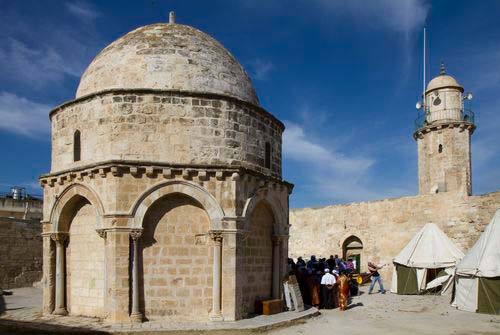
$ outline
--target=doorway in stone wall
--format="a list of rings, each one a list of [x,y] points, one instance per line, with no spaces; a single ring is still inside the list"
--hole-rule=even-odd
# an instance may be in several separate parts
[[[363,244],[361,240],[356,236],[352,235],[347,238],[343,243],[342,247],[343,253],[343,259],[346,260],[350,258],[355,262],[355,269],[359,274],[361,270],[361,259],[363,248]]]

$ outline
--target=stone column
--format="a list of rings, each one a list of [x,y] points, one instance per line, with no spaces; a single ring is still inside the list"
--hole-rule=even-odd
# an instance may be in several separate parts
[[[54,311],[55,295],[55,250],[53,242],[51,237],[52,233],[42,233],[43,241],[43,277],[42,281],[43,289],[43,314],[46,315],[50,314]]]
[[[143,316],[139,309],[139,254],[138,249],[139,239],[142,233],[142,229],[135,229],[130,232],[130,236],[132,241],[132,292],[131,318],[131,321],[136,322],[142,322]]]
[[[66,307],[65,295],[66,293],[66,282],[65,278],[66,272],[65,255],[66,251],[65,248],[65,244],[68,238],[68,233],[55,233],[50,236],[56,242],[56,273],[55,308],[53,314],[60,315],[67,315],[68,313]]]
[[[281,237],[277,236],[273,236],[272,240],[273,242],[273,248],[272,283],[272,291],[273,299],[280,299],[280,268],[281,264],[280,259],[280,253]]]
[[[213,241],[213,275],[212,310],[210,314],[210,321],[223,321],[223,317],[221,309],[221,305],[222,275],[222,242],[223,240],[222,233],[218,232],[211,232],[210,236]]]

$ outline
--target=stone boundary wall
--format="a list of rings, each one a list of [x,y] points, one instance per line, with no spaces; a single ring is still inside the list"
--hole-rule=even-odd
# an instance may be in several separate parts
[[[295,258],[302,256],[308,258],[313,254],[319,257],[327,257],[331,254],[342,255],[342,245],[347,238],[353,235],[358,237],[363,243],[361,255],[361,270],[366,272],[369,259],[381,264],[389,264],[382,271],[383,278],[389,283],[392,272],[392,260],[409,241],[419,229],[429,222],[436,223],[464,253],[474,244],[485,227],[490,221],[496,210],[500,208],[500,191],[479,196],[468,196],[446,193],[407,197],[316,208],[293,209],[290,213],[290,233],[289,256]]]
[[[41,234],[42,230],[42,226],[40,222],[35,220],[29,220],[15,219],[0,217],[0,288],[5,289],[31,286],[42,278],[42,239]]]

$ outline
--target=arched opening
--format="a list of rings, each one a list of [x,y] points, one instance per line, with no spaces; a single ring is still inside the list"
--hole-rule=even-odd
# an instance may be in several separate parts
[[[343,257],[344,260],[352,259],[355,264],[355,269],[359,274],[361,270],[361,263],[362,259],[361,259],[363,248],[363,244],[361,240],[357,237],[353,235],[347,238],[342,245]]]
[[[59,220],[59,231],[68,233],[68,238],[66,250],[66,264],[65,268],[66,274],[66,308],[71,315],[94,317],[102,317],[104,313],[105,281],[105,255],[104,240],[96,233],[96,223],[99,217],[96,210],[89,200],[82,196],[78,195],[70,199],[63,208]]]
[[[443,149],[443,145],[441,144],[439,144],[438,148],[438,152],[441,153],[442,153]]]
[[[207,234],[210,228],[210,220],[205,210],[200,203],[188,196],[180,193],[174,193],[162,197],[156,201],[147,209],[143,221],[143,232],[140,242],[140,246],[139,276],[140,295],[139,302],[140,308],[148,320],[172,318],[176,320],[204,321],[208,318],[212,303],[212,287],[213,255]]]
[[[270,299],[273,294],[272,290],[273,280],[273,243],[272,239],[273,233],[273,228],[276,222],[271,207],[264,201],[260,201],[254,208],[250,216],[249,227],[249,231],[245,236],[242,247],[243,247],[243,271],[245,279],[242,284],[242,311],[243,315],[253,314],[255,311],[254,307],[257,300]]]
[[[79,130],[76,130],[74,133],[73,149],[74,161],[75,162],[80,161],[81,157],[81,134]]]

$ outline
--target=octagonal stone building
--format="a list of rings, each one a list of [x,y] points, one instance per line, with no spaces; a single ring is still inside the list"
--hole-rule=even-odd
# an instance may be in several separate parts
[[[239,63],[222,45],[206,34],[192,27],[175,23],[172,15],[169,22],[140,27],[107,46],[93,61],[82,76],[75,98],[50,111],[52,130],[52,161],[50,173],[40,177],[40,182],[44,190],[44,243],[43,310],[45,314],[74,315],[104,318],[112,322],[155,320],[177,321],[236,320],[253,314],[255,300],[279,297],[288,253],[288,197],[294,187],[281,178],[281,147],[284,125],[260,105],[251,81]]]

